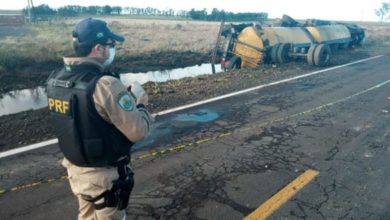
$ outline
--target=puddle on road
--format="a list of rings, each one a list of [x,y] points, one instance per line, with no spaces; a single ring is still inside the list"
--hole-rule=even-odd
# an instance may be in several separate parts
[[[45,90],[43,87],[38,87],[34,89],[17,90],[9,92],[3,95],[0,99],[0,116],[10,114],[12,114],[31,109],[38,109],[47,106],[47,98]],[[212,64],[207,63],[199,65],[183,68],[178,68],[169,70],[157,71],[152,71],[144,73],[129,73],[121,74],[121,81],[126,85],[132,84],[130,82],[137,81],[142,84],[150,81],[155,82],[165,82],[165,81],[178,79],[186,77],[194,77],[199,75],[212,74],[211,65]],[[216,72],[221,72],[221,66],[216,64]]]
[[[3,95],[0,99],[0,116],[3,115],[15,113],[32,109],[38,109],[47,106],[47,98],[46,93],[44,87],[38,87],[34,89],[17,90],[9,92]]]
[[[180,114],[173,118],[171,124],[172,126],[180,128],[187,127],[191,127],[196,125],[199,123],[204,123],[212,121],[218,118],[219,118],[219,114],[216,112],[211,111],[203,109],[202,110],[198,110],[197,112],[186,114]]]
[[[145,140],[138,142],[133,146],[133,150],[140,149],[145,147],[149,147],[153,144],[155,140],[160,139],[164,139],[164,137],[170,137],[170,134],[176,134],[184,132],[186,128],[196,126],[200,123],[204,123],[212,121],[220,117],[220,115],[216,112],[211,111],[203,109],[189,114],[179,114],[169,121],[169,120],[165,123],[161,123],[161,122],[154,124],[152,129],[151,136],[147,137]]]
[[[219,116],[219,114],[215,112],[213,112],[206,110],[199,110],[199,111],[194,113],[188,114],[181,114],[177,116],[177,117],[172,120],[177,121],[186,121],[203,122],[208,122],[217,119]]]
[[[132,82],[137,81],[142,84],[149,82],[164,82],[169,80],[173,80],[180,79],[186,77],[195,77],[199,75],[212,74],[211,63],[204,63],[206,64],[197,65],[189,67],[183,68],[178,68],[169,70],[159,71],[151,71],[144,73],[125,73],[121,74],[121,81],[126,85],[130,85]],[[216,65],[216,72],[221,72],[221,65],[220,64]]]

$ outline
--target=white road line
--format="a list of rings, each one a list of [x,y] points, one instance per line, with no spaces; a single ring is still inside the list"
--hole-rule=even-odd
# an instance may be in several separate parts
[[[380,55],[368,58],[345,64],[325,69],[305,74],[290,78],[273,82],[271,83],[265,84],[250,88],[235,92],[234,92],[216,97],[209,99],[178,107],[162,111],[156,114],[159,115],[163,115],[182,110],[190,108],[208,103],[217,101],[223,99],[249,92],[263,88],[291,81],[298,79],[303,78],[314,75],[333,70],[349,66],[355,64],[379,58],[383,56],[384,55]]]
[[[0,158],[8,157],[9,156],[14,155],[28,151],[36,149],[47,146],[58,143],[58,139],[52,139],[38,143],[26,146],[14,149],[3,152],[0,153]]]
[[[271,83],[265,84],[250,88],[235,92],[234,92],[216,97],[186,105],[181,106],[159,112],[155,115],[159,115],[159,116],[194,107],[208,103],[214,102],[220,100],[231,97],[250,92],[256,90],[274,85],[280,84],[302,78],[318,74],[337,69],[364,62],[382,57],[383,55],[376,56],[364,59],[337,66],[309,73],[286,79],[277,81]],[[3,158],[25,152],[40,148],[54,144],[58,143],[58,139],[51,139],[46,141],[18,148],[3,152],[0,152],[0,159]]]

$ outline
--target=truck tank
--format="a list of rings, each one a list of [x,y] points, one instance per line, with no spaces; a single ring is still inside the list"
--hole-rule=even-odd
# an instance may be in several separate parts
[[[351,40],[351,34],[347,27],[344,25],[322,25],[324,26],[306,27],[306,28],[316,41],[317,43],[336,44],[342,44],[349,43]]]

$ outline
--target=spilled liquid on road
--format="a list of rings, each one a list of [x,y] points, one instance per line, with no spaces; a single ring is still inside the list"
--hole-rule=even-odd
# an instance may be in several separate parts
[[[206,110],[199,110],[199,111],[194,113],[188,114],[179,114],[176,118],[172,119],[175,121],[190,122],[208,122],[217,119],[219,116],[219,114],[215,112],[213,112]]]
[[[171,136],[169,135],[185,132],[185,128],[189,128],[193,129],[195,127],[199,127],[200,123],[205,123],[213,121],[219,118],[220,114],[216,112],[205,109],[201,109],[194,112],[187,114],[179,114],[175,116],[167,123],[154,123],[152,130],[151,135],[144,140],[136,143],[133,147],[134,150],[139,149],[145,147],[152,147],[152,145],[156,139],[160,139],[165,136]]]

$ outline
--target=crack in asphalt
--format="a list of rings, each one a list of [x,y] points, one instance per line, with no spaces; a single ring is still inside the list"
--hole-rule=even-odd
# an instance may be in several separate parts
[[[295,136],[304,135],[296,129],[302,127],[318,128],[327,126],[332,128],[332,123],[324,119],[332,118],[330,113],[313,114],[311,119],[301,122],[301,119],[294,125],[281,122],[274,123],[258,130],[252,131],[253,135],[247,137],[239,147],[249,147],[249,153],[238,159],[233,157],[231,161],[215,165],[216,156],[207,159],[196,156],[203,161],[183,168],[180,172],[168,175],[162,174],[157,179],[162,186],[149,191],[143,195],[144,199],[166,200],[164,204],[154,205],[141,200],[130,203],[129,216],[135,219],[146,217],[151,217],[155,219],[203,219],[197,216],[197,211],[203,207],[205,202],[211,200],[225,205],[244,215],[248,214],[254,209],[233,200],[225,189],[227,182],[246,174],[257,174],[272,170],[282,172],[296,172],[300,169],[311,167],[312,166],[304,163],[304,159],[309,157],[304,153],[299,151],[302,146],[298,144],[293,144],[289,141]],[[326,180],[315,180],[315,186],[321,194],[316,202],[312,203],[299,199],[292,199],[299,210],[289,212],[293,216],[300,219],[314,218],[310,212],[314,212],[318,218],[327,219],[327,215],[323,210],[332,197],[338,196],[336,190],[342,187],[348,189],[348,186],[341,185],[335,180],[338,175],[337,169],[332,166],[323,172]],[[337,157],[341,150],[343,145],[349,143],[361,133],[347,128],[340,132],[340,136],[333,141],[337,142],[328,150],[325,158],[309,158],[321,161],[342,161],[370,170],[353,154],[346,159]],[[228,154],[234,154],[235,144],[229,144],[224,140],[217,140],[223,143]],[[215,132],[219,129],[214,127],[208,130],[202,129],[195,138]],[[372,149],[385,149],[379,141],[368,145]],[[243,124],[238,122],[241,118],[236,118],[234,123],[228,123],[228,126],[239,127]],[[352,207],[341,214],[339,219],[347,218],[352,210]],[[380,216],[373,213],[367,212],[367,216]]]
[[[54,201],[61,199],[66,194],[58,194],[60,195],[55,195],[43,201],[38,203],[34,203],[34,206],[27,207],[26,209],[20,212],[14,213],[11,214],[10,217],[19,218],[20,218],[27,215],[33,211],[34,211],[39,208],[46,205],[50,204]]]
[[[338,141],[328,152],[328,155],[330,155],[326,158],[324,159],[327,161],[333,160],[334,158],[337,154],[338,153],[340,152],[338,145]]]
[[[254,207],[248,207],[235,201],[234,199],[230,198],[225,188],[227,182],[235,179],[242,175],[263,173],[269,170],[273,170],[297,172],[300,159],[305,156],[303,153],[298,153],[294,150],[301,146],[293,146],[288,144],[288,139],[297,134],[292,126],[282,124],[273,126],[258,131],[259,133],[248,137],[239,147],[248,146],[252,146],[251,153],[239,158],[234,158],[227,162],[222,162],[218,165],[214,165],[216,158],[200,158],[204,162],[188,166],[179,172],[166,176],[162,173],[158,178],[159,182],[164,186],[159,187],[144,194],[145,198],[162,199],[169,200],[168,204],[153,206],[141,201],[132,202],[129,214],[132,218],[137,219],[143,217],[151,217],[155,219],[201,219],[196,214],[198,209],[202,208],[205,201],[214,201],[225,205],[246,216],[252,211]],[[227,144],[225,149],[227,154],[234,154],[234,144]]]
[[[289,125],[281,124],[273,124],[275,125],[266,128],[259,134],[253,135],[247,138],[246,142],[255,142],[256,147],[254,150],[256,156],[249,159],[249,162],[260,160],[270,161],[269,165],[271,170],[288,171],[297,172],[297,166],[302,158],[305,157],[305,153],[299,153],[295,150],[302,146],[297,145],[293,145],[287,141],[293,136],[298,135],[293,126]],[[307,165],[303,164],[304,167],[308,167]],[[249,169],[248,165],[245,169]]]

